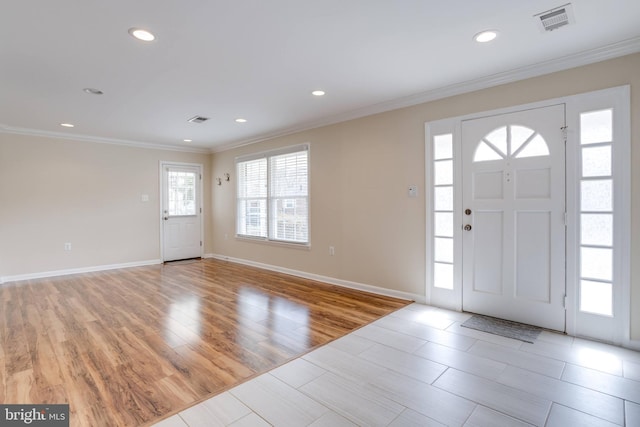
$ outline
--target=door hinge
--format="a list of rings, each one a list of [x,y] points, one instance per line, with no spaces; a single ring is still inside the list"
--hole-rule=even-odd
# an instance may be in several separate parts
[[[568,126],[563,126],[562,128],[561,126],[562,136],[566,144],[568,132]]]
[[[200,245],[202,248],[202,243],[204,242],[200,241]]]
[[[566,308],[567,297],[566,293],[563,297],[563,308],[567,309]]]
[[[566,228],[568,225],[568,213],[566,212],[564,212],[564,224]]]
[[[199,177],[200,180],[202,180],[202,174],[200,174]]]
[[[202,213],[202,209],[200,206],[199,211],[201,213]]]

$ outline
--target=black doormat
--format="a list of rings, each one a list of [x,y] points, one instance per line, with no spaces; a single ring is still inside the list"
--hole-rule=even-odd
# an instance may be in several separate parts
[[[166,261],[165,260],[164,265],[179,265],[196,263],[202,260],[199,256],[198,258],[193,258],[176,260]]]
[[[535,326],[481,315],[473,315],[470,319],[466,320],[461,326],[497,335],[515,339],[529,343],[534,343],[543,329]]]

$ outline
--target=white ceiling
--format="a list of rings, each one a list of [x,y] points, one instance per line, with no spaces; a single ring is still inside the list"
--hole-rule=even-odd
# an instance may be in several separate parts
[[[0,131],[65,136],[106,142],[165,145],[219,150],[281,134],[379,112],[477,88],[640,51],[640,0],[572,0],[576,23],[549,33],[542,33],[532,15],[565,4],[566,0],[195,0],[118,0],[98,1],[76,0],[22,0],[5,2],[0,13]],[[153,31],[157,39],[145,44],[127,34],[130,27],[140,27]],[[497,29],[500,35],[494,42],[480,45],[471,38],[483,29]],[[197,114],[211,119],[199,125],[186,121]],[[89,95],[82,90],[89,87],[104,91],[103,95]],[[315,88],[327,91],[323,98],[310,95]],[[73,129],[59,127],[64,121],[75,124]],[[233,121],[240,116],[248,121],[242,124]]]

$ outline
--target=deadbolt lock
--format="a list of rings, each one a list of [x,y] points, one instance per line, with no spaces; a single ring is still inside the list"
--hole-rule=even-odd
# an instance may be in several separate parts
[[[464,230],[466,231],[470,231],[472,228],[473,227],[469,224],[468,224],[464,226]]]
[[[471,215],[472,212],[471,209],[465,209],[464,213],[467,215]]]

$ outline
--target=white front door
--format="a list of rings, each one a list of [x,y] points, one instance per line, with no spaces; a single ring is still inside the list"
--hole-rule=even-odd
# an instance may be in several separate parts
[[[188,165],[161,163],[162,173],[162,233],[163,261],[170,261],[202,257],[201,184],[201,165]]]
[[[530,324],[561,331],[565,331],[565,141],[563,129],[565,125],[565,108],[562,104],[553,106],[463,121],[461,129],[462,133],[463,223],[463,310]]]

